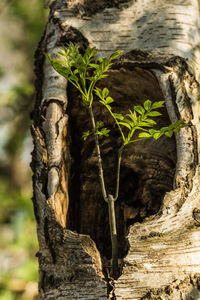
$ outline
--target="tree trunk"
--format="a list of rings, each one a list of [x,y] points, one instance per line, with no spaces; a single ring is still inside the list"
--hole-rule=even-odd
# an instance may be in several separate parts
[[[32,157],[34,204],[39,243],[39,287],[41,299],[200,299],[200,256],[199,163],[199,74],[199,16],[197,0],[142,0],[93,1],[89,0],[55,0],[51,6],[49,20],[43,37],[36,53],[37,96],[33,117],[32,133],[34,141]],[[54,71],[44,56],[44,52],[54,55],[60,46],[69,42],[78,43],[81,51],[85,50],[88,45],[97,47],[99,56],[107,56],[112,52],[119,49],[124,50],[124,54],[114,65],[107,78],[101,81],[100,86],[108,86],[111,96],[116,100],[113,108],[116,112],[127,113],[128,109],[149,99],[153,101],[165,100],[166,108],[162,110],[163,116],[159,121],[159,126],[164,126],[181,118],[190,123],[189,127],[184,128],[171,139],[164,137],[158,140],[146,140],[128,147],[122,157],[119,198],[116,203],[116,210],[119,250],[120,276],[114,280],[109,276],[111,253],[107,204],[102,199],[98,174],[97,158],[93,138],[89,137],[84,144],[81,138],[82,132],[91,128],[87,111],[79,100],[81,96],[70,85],[66,87],[66,80]],[[105,179],[108,189],[113,192],[115,182],[116,154],[121,142],[115,127],[113,133],[109,138],[101,140]],[[112,127],[113,123],[106,111],[96,103],[94,107],[95,119],[104,121],[108,127]]]

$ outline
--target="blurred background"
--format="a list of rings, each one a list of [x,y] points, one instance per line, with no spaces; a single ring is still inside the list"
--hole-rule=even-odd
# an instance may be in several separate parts
[[[44,30],[47,19],[48,10],[43,8],[43,0],[0,0],[0,300],[25,300],[38,299],[37,294],[38,267],[35,255],[38,249],[36,234],[36,227],[34,219],[31,197],[32,197],[31,172],[29,165],[31,160],[32,142],[30,131],[30,113],[33,108],[34,102],[34,53]]]

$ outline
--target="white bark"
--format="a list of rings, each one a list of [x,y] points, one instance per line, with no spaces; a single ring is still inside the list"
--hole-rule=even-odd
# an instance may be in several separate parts
[[[122,49],[126,53],[114,68],[126,71],[126,67],[146,69],[156,77],[165,99],[168,113],[172,123],[180,117],[192,123],[191,127],[184,128],[176,135],[177,153],[177,163],[174,181],[174,189],[166,194],[158,214],[146,219],[143,223],[137,223],[130,226],[128,240],[130,247],[124,262],[122,274],[114,283],[114,291],[102,273],[100,255],[93,242],[90,238],[65,229],[68,209],[68,183],[70,176],[70,164],[69,141],[66,137],[68,120],[66,113],[67,104],[66,81],[52,69],[46,60],[38,65],[43,68],[42,90],[37,103],[39,111],[35,113],[33,131],[35,147],[33,158],[35,204],[40,248],[38,255],[40,263],[40,289],[41,299],[111,299],[113,292],[117,299],[200,299],[199,287],[200,243],[200,234],[196,222],[193,218],[193,209],[199,207],[199,138],[200,134],[199,121],[199,99],[200,55],[199,46],[200,40],[198,2],[194,0],[174,0],[164,1],[156,0],[130,1],[120,2],[119,6],[102,9],[93,14],[88,14],[86,1],[68,1],[58,0],[53,3],[45,35],[39,48],[54,55],[61,43],[72,35],[74,40],[79,39],[76,29],[80,35],[80,43],[85,43],[87,39],[91,47],[97,47],[99,56],[107,56],[115,50]],[[112,291],[107,294],[107,284]],[[139,52],[131,51],[139,48]]]

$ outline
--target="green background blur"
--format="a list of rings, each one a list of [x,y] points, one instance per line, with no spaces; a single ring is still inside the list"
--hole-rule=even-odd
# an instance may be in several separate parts
[[[44,30],[47,19],[48,9],[43,9],[43,0],[0,0],[0,300],[11,300],[20,299],[25,300],[38,299],[37,294],[38,268],[35,254],[38,248],[36,234],[36,227],[34,219],[31,197],[32,197],[31,172],[29,165],[31,160],[32,142],[30,134],[30,112],[32,111],[34,103],[34,72],[33,74],[34,53]]]

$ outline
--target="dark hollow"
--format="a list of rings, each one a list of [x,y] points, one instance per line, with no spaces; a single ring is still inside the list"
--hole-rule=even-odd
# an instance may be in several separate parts
[[[158,140],[151,139],[139,142],[129,145],[123,154],[121,167],[120,186],[119,198],[116,202],[116,213],[119,248],[119,257],[124,257],[128,249],[128,244],[126,238],[128,227],[136,222],[141,222],[147,217],[157,213],[161,205],[164,196],[166,192],[172,189],[173,178],[175,170],[176,160],[176,153],[175,138],[162,137]],[[102,197],[98,171],[96,151],[93,137],[91,136],[84,142],[82,138],[82,132],[91,129],[91,123],[87,109],[83,105],[79,94],[73,87],[69,86],[68,91],[68,100],[69,102],[67,112],[69,116],[69,133],[71,141],[71,149],[72,163],[69,187],[70,199],[67,225],[69,229],[76,231],[80,233],[89,234],[96,244],[102,256],[111,259],[111,247],[107,206]],[[155,77],[151,72],[141,68],[135,67],[133,71],[123,68],[119,70],[111,70],[108,77],[99,84],[100,87],[108,87],[110,94],[115,101],[112,105],[114,112],[126,114],[135,105],[139,105],[149,98],[152,102],[164,100],[163,94]],[[117,129],[112,119],[104,107],[95,100],[94,103],[94,113],[96,117],[96,121],[103,121],[112,132],[108,138],[100,138],[100,142],[103,160],[105,180],[108,193],[114,193],[115,188],[117,151],[121,143],[121,140]],[[158,127],[167,126],[170,122],[165,107],[161,111],[164,116],[154,119],[159,123]]]

